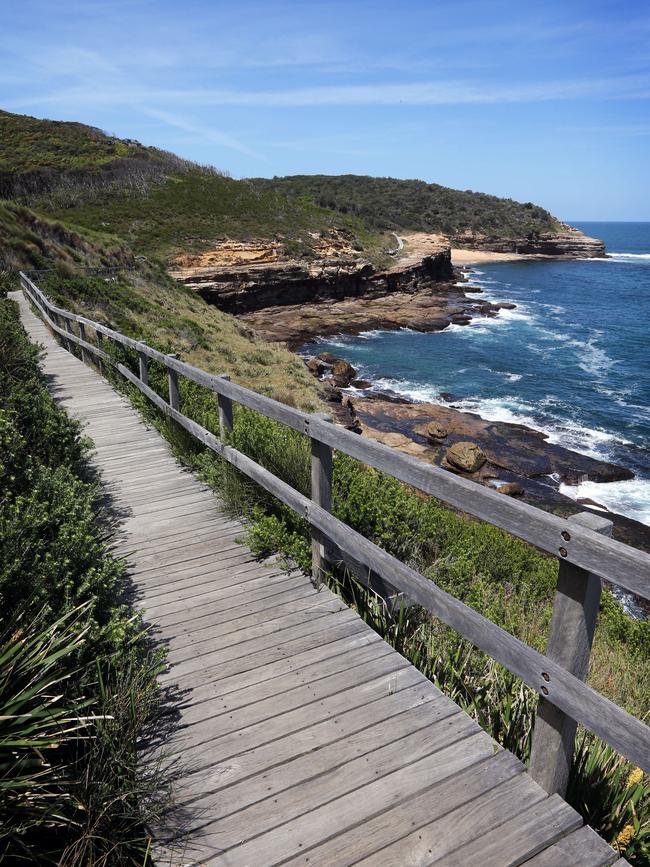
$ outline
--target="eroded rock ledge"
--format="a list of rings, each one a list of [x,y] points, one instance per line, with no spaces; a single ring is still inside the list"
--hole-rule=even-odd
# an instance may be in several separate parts
[[[574,500],[559,492],[559,481],[573,484],[585,479],[604,483],[634,478],[634,473],[626,467],[589,457],[548,441],[547,435],[523,425],[489,421],[453,406],[412,402],[385,394],[360,393],[357,397],[327,385],[333,417],[351,430],[490,487],[556,514],[568,516],[580,509],[605,513],[614,522],[614,538],[650,552],[650,526],[607,510],[592,500]],[[450,450],[468,445],[475,446],[482,459],[476,461],[476,468],[462,468],[454,457],[450,460]]]
[[[252,260],[247,263],[226,262],[175,269],[172,275],[197,291],[202,298],[226,312],[240,315],[267,308],[328,301],[339,301],[345,298],[376,298],[404,290],[412,291],[423,283],[451,281],[454,277],[449,246],[443,248],[413,264],[377,272],[366,259],[319,259],[315,261]]]
[[[561,233],[537,233],[524,238],[507,239],[466,233],[457,235],[451,238],[452,245],[464,248],[491,252],[569,258],[601,258],[605,256],[605,245],[603,241],[589,237],[578,230],[566,225]]]

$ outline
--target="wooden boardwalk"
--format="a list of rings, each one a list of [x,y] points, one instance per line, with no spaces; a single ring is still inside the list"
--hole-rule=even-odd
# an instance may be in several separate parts
[[[298,864],[307,865],[514,865],[594,867],[615,863],[618,857],[558,795],[549,796],[529,777],[521,763],[505,751],[327,589],[318,590],[304,573],[283,571],[273,559],[260,563],[240,541],[243,525],[225,515],[215,495],[175,462],[166,443],[100,375],[60,347],[17,292],[23,322],[33,340],[45,346],[44,368],[53,395],[71,415],[84,421],[96,448],[94,460],[122,518],[117,551],[127,557],[139,600],[158,636],[168,644],[170,666],[162,681],[179,692],[180,721],[166,749],[181,758],[183,771],[176,788],[177,815],[182,816],[188,836],[166,863],[244,865]]]

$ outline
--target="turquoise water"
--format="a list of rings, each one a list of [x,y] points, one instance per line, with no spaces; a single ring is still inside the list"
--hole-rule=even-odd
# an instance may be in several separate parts
[[[454,403],[490,419],[520,422],[548,433],[553,441],[582,452],[629,466],[638,475],[633,481],[599,484],[586,482],[577,487],[561,486],[564,494],[592,497],[611,509],[650,524],[650,223],[577,223],[585,233],[605,240],[609,257],[604,260],[499,263],[473,267],[467,271],[472,283],[483,288],[483,299],[515,302],[516,310],[502,311],[497,318],[477,318],[468,327],[453,325],[440,333],[424,334],[405,330],[321,339],[303,348],[306,353],[328,350],[345,357],[373,384],[373,390],[394,392],[414,400],[439,401],[442,392],[454,394]]]

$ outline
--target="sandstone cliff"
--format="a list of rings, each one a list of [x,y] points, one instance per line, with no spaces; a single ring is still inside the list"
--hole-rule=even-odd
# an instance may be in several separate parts
[[[568,258],[596,258],[605,256],[605,244],[600,240],[592,238],[565,224],[562,232],[556,233],[533,233],[526,237],[509,239],[468,233],[460,233],[451,238],[452,245],[475,250],[503,253],[510,253]]]
[[[290,258],[278,242],[223,242],[211,251],[193,256],[186,255],[179,259],[170,274],[193,289],[207,301],[230,313],[242,314],[265,308],[359,297],[379,297],[399,291],[414,291],[424,283],[450,281],[454,279],[450,248],[445,244],[439,244],[424,256],[399,262],[387,270],[376,270],[370,262],[355,255],[355,250],[335,238],[323,239],[321,256],[314,260]]]

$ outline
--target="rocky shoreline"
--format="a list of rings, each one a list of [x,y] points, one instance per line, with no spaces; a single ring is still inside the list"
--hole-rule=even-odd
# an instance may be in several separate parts
[[[650,527],[625,516],[611,512],[596,501],[585,499],[575,500],[559,492],[560,483],[576,484],[587,479],[604,484],[634,478],[634,473],[626,467],[594,458],[550,442],[547,435],[524,425],[489,421],[454,404],[454,395],[445,395],[446,404],[413,402],[393,393],[373,391],[371,382],[357,379],[357,371],[344,359],[325,352],[306,360],[309,370],[322,381],[326,398],[334,419],[349,429],[499,491],[562,516],[574,514],[578,507],[606,515],[614,522],[614,537],[650,553]]]
[[[468,283],[462,270],[453,265],[450,239],[436,234],[414,233],[397,239],[402,246],[393,252],[393,265],[379,271],[357,254],[345,232],[333,231],[315,241],[319,254],[315,260],[291,260],[280,242],[218,242],[212,251],[181,257],[170,272],[208,302],[238,317],[264,339],[284,343],[294,350],[317,336],[406,328],[423,332],[440,331],[452,324],[466,325],[476,316],[497,316],[500,310],[515,305],[491,303],[478,297],[483,290]],[[567,226],[565,233],[506,239],[469,235],[455,236],[451,242],[466,253],[468,246],[481,254],[526,259],[592,257],[604,256],[603,243]]]
[[[561,233],[542,233],[523,238],[506,239],[497,237],[479,236],[470,233],[457,235],[451,238],[452,246],[479,251],[556,258],[604,258],[606,253],[603,241],[585,235],[577,229],[565,224]]]
[[[354,258],[346,238],[339,232],[322,239],[324,256],[314,262],[285,261],[278,245],[225,242],[213,251],[180,263],[172,274],[192,288],[206,300],[235,315],[264,339],[284,343],[295,350],[317,336],[406,328],[423,332],[440,331],[452,325],[467,325],[476,317],[494,317],[515,304],[490,302],[480,298],[481,288],[470,283],[463,269],[453,266],[449,239],[422,234],[405,238],[401,254],[390,268],[378,272],[366,261]],[[629,469],[592,458],[548,442],[547,435],[521,425],[489,421],[453,406],[453,395],[448,405],[411,402],[393,394],[370,391],[372,383],[358,381],[355,370],[343,359],[324,354],[307,361],[312,373],[322,381],[325,397],[335,419],[347,427],[470,478],[558,514],[569,515],[579,506],[599,512],[608,511],[598,503],[571,499],[559,493],[560,482],[575,484],[586,479],[606,483],[635,477]],[[567,226],[564,233],[518,239],[459,236],[451,240],[458,248],[519,259],[597,257],[605,255],[603,243]],[[615,513],[608,513],[614,522],[616,537],[650,552],[650,527]],[[455,453],[474,454],[476,465],[466,464]],[[434,429],[445,435],[432,436]]]

